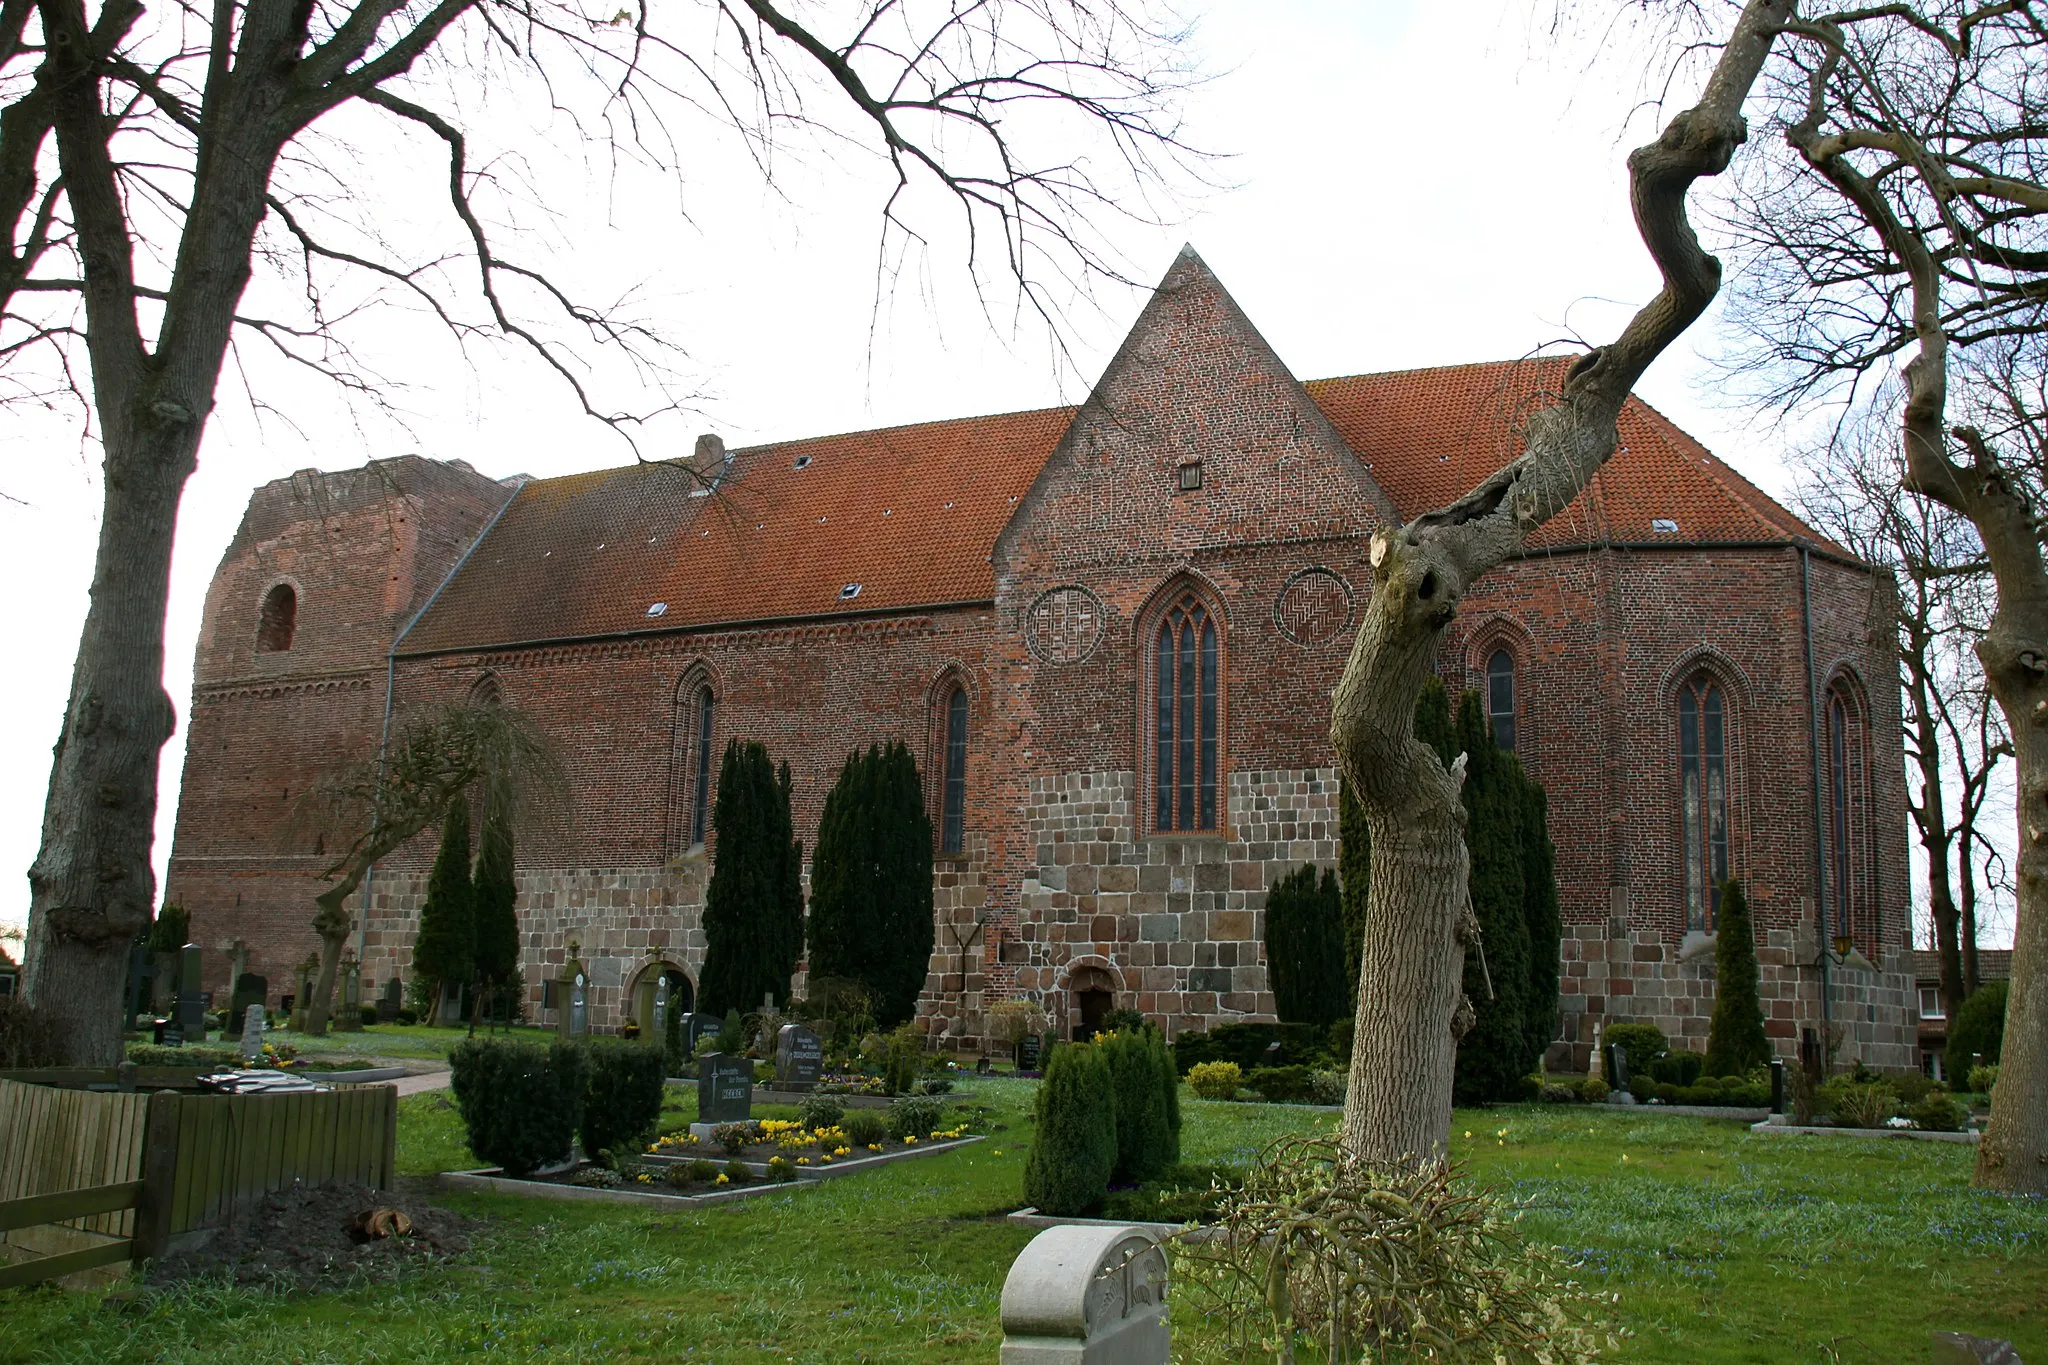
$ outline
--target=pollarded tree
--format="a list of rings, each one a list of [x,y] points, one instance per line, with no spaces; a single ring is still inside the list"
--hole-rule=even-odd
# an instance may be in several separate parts
[[[149,9],[139,0],[3,0],[0,12],[0,401],[73,397],[103,452],[103,514],[90,596],[33,867],[25,993],[61,1019],[76,1064],[114,1064],[126,954],[155,900],[150,857],[159,755],[175,719],[161,676],[173,528],[231,346],[241,367],[327,375],[347,401],[377,405],[389,386],[356,349],[383,340],[371,321],[395,308],[438,320],[456,346],[501,340],[552,371],[575,406],[621,433],[675,407],[677,342],[621,308],[580,302],[520,250],[517,224],[548,191],[491,169],[524,163],[517,139],[540,110],[551,134],[591,140],[591,162],[683,177],[721,126],[766,172],[783,142],[814,136],[837,157],[861,148],[879,161],[880,259],[934,235],[918,206],[933,199],[960,209],[967,274],[1050,320],[1046,285],[1120,275],[1090,219],[1145,200],[1165,172],[1194,169],[1177,140],[1177,102],[1190,77],[1177,53],[1180,24],[1117,0],[1017,0],[1001,5],[839,0],[792,9],[773,0],[632,5],[600,15],[568,0],[258,0]],[[389,195],[415,197],[423,176],[447,187],[440,219],[384,212]],[[624,411],[603,392],[608,376],[653,390],[642,411]]]
[[[1374,535],[1370,551],[1374,586],[1351,654],[1333,697],[1332,738],[1342,775],[1362,806],[1374,849],[1343,1141],[1355,1155],[1388,1163],[1441,1158],[1448,1141],[1456,1049],[1471,1016],[1462,988],[1466,953],[1478,930],[1469,909],[1470,863],[1464,837],[1463,762],[1447,770],[1415,735],[1415,707],[1459,603],[1486,572],[1520,550],[1532,532],[1571,503],[1616,450],[1619,413],[1643,371],[1703,312],[1720,287],[1719,263],[1702,250],[1686,216],[1685,197],[1696,180],[1722,173],[1748,133],[1742,107],[1795,7],[1794,0],[1749,0],[1721,51],[1698,104],[1670,119],[1656,140],[1630,154],[1631,199],[1638,228],[1663,277],[1663,287],[1615,339],[1572,364],[1554,405],[1529,414],[1523,454],[1456,502]]]
[[[449,815],[450,806],[472,789],[481,791],[487,809],[501,808],[513,822],[547,811],[568,789],[552,749],[518,710],[498,704],[457,704],[419,712],[405,719],[383,754],[333,772],[308,795],[302,810],[333,834],[342,852],[321,876],[332,884],[316,896],[313,926],[322,941],[320,973],[308,1007],[307,1032],[325,1033],[339,961],[353,918],[346,905],[371,867]]]
[[[475,919],[473,971],[479,990],[471,1024],[483,1013],[486,998],[500,1014],[519,979],[520,942],[516,906],[515,835],[509,810],[500,802],[486,806],[473,881]]]
[[[1716,927],[1716,992],[1703,1071],[1709,1077],[1742,1076],[1771,1059],[1760,1000],[1759,977],[1752,919],[1740,881],[1731,879],[1723,888]]]
[[[1996,591],[1995,606],[1975,650],[2014,747],[2018,860],[2010,1016],[1998,1097],[1976,1157],[1975,1184],[2011,1193],[2048,1194],[2048,725],[2048,560],[2043,553],[2040,510],[2048,492],[2048,18],[2038,3],[1937,0],[1846,9],[1790,26],[1771,76],[1782,142],[1776,156],[1758,161],[1729,217],[1749,255],[1737,319],[1756,343],[1748,362],[1778,404],[1881,402],[1898,416],[1904,493],[1943,505],[1971,524]]]
[[[470,982],[475,963],[476,901],[471,869],[470,812],[466,796],[458,789],[448,800],[439,847],[430,875],[413,945],[412,972],[416,980],[434,983],[435,1023],[448,1011],[451,991],[459,1002],[461,989]]]
[[[932,831],[914,758],[900,741],[850,755],[825,803],[813,858],[808,969],[814,979],[842,979],[859,983],[870,995],[876,1023],[885,1028],[911,1018],[925,981],[935,940],[931,879]]]
[[[715,1013],[758,1008],[765,994],[786,1003],[791,979],[801,953],[802,905],[794,870],[800,871],[800,847],[793,841],[787,765],[779,777],[762,744],[734,739],[729,743],[721,763],[713,822],[714,867],[706,892],[704,923],[707,945],[699,986],[700,1008]]]
[[[1355,1010],[1359,967],[1362,954],[1366,908],[1371,880],[1371,844],[1362,809],[1346,785],[1339,783],[1340,876],[1342,891],[1344,962],[1349,1008]]]
[[[1315,866],[1305,865],[1286,876],[1268,890],[1264,915],[1264,945],[1269,985],[1274,995],[1276,1015],[1282,1022],[1324,1025],[1347,1016],[1350,996],[1343,963],[1344,944],[1343,899],[1334,873],[1324,871],[1319,880]]]

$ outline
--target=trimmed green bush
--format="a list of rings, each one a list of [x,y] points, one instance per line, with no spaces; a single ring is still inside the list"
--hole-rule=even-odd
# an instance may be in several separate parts
[[[1267,1101],[1281,1103],[1313,1103],[1312,1068],[1305,1066],[1255,1068],[1245,1076],[1245,1083]]]
[[[1063,1044],[1054,1047],[1035,1100],[1035,1131],[1024,1169],[1024,1199],[1042,1212],[1060,1217],[1089,1214],[1102,1206],[1118,1155],[1113,1080],[1103,1051],[1093,1045]]]
[[[1137,1222],[1206,1223],[1215,1219],[1225,1199],[1241,1190],[1246,1174],[1239,1168],[1174,1164],[1134,1189],[1112,1191],[1105,1202],[1104,1217]]]
[[[584,1047],[562,1040],[549,1045],[488,1038],[469,1038],[457,1043],[449,1055],[454,1093],[466,1128],[469,1148],[482,1160],[515,1176],[525,1176],[538,1166],[567,1157],[582,1121],[591,1063]]]
[[[805,1128],[815,1130],[829,1128],[840,1124],[846,1113],[845,1105],[837,1098],[829,1095],[807,1095],[797,1105],[797,1119]]]
[[[1168,1128],[1167,1156],[1170,1163],[1179,1161],[1181,1153],[1182,1116],[1179,1091],[1180,1079],[1162,1032],[1156,1026],[1146,1029],[1156,1081],[1162,1093]]]
[[[1968,1069],[1966,1080],[1968,1088],[1972,1093],[1990,1095],[1997,1082],[2000,1068],[1998,1064],[1976,1065]]]
[[[1698,1053],[1682,1049],[1655,1059],[1644,1068],[1649,1078],[1666,1085],[1691,1086],[1698,1082],[1705,1067],[1706,1058]]]
[[[2008,993],[2008,981],[1994,980],[1983,984],[1958,1007],[1955,1019],[1950,1023],[1946,1047],[1947,1071],[1967,1076],[1972,1066],[1982,1064],[1995,1065],[2000,1063]]]
[[[1870,1129],[1883,1127],[1886,1121],[1898,1113],[1900,1106],[1897,1091],[1885,1080],[1862,1081],[1850,1076],[1840,1076],[1821,1086],[1821,1099],[1833,1121],[1839,1126]]]
[[[1103,1032],[1114,1032],[1135,1033],[1143,1030],[1146,1025],[1146,1018],[1142,1012],[1132,1008],[1121,1007],[1112,1010],[1105,1016],[1102,1026]]]
[[[1525,802],[1520,764],[1494,743],[1491,723],[1476,693],[1466,693],[1458,702],[1453,747],[1468,757],[1462,796],[1466,814],[1471,904],[1482,934],[1478,948],[1465,953],[1464,991],[1474,1010],[1473,1026],[1458,1042],[1453,1096],[1460,1105],[1517,1099],[1521,1081],[1540,1061],[1541,1045],[1532,1051],[1525,1036],[1533,982],[1533,950],[1527,915],[1523,821]]]
[[[588,1045],[590,1057],[589,1080],[580,1128],[583,1151],[593,1159],[601,1152],[635,1151],[644,1146],[659,1121],[666,1071],[661,1050],[623,1041],[597,1040]]]
[[[937,1097],[905,1095],[892,1100],[886,1113],[885,1121],[889,1134],[899,1140],[910,1137],[925,1139],[941,1125],[946,1102]]]
[[[1214,1061],[1234,1062],[1244,1071],[1268,1065],[1313,1065],[1326,1055],[1334,1031],[1350,1027],[1348,1018],[1327,1028],[1309,1024],[1227,1024],[1207,1032],[1189,1031],[1180,1034],[1173,1046],[1173,1059],[1180,1074],[1185,1075],[1197,1064]],[[1280,1043],[1279,1051],[1268,1058],[1270,1044]]]
[[[1203,1062],[1191,1068],[1187,1076],[1189,1087],[1197,1097],[1208,1100],[1232,1100],[1243,1082],[1243,1071],[1235,1062]]]
[[[1098,1045],[1109,1068],[1114,1096],[1116,1135],[1116,1158],[1111,1177],[1113,1184],[1136,1185],[1152,1178],[1171,1161],[1174,1144],[1170,1135],[1166,1096],[1160,1084],[1152,1034],[1111,1032]]]
[[[1716,997],[1710,1027],[1704,1070],[1711,1076],[1741,1076],[1770,1060],[1771,1048],[1766,1035],[1759,994],[1758,969],[1752,920],[1740,880],[1730,879],[1723,887],[1718,915],[1716,943]]]
[[[1616,1022],[1603,1029],[1602,1044],[1621,1046],[1627,1053],[1630,1076],[1651,1075],[1654,1064],[1669,1052],[1668,1040],[1659,1026],[1644,1022]]]
[[[1962,1104],[1944,1091],[1932,1090],[1904,1110],[1905,1115],[1919,1130],[1937,1132],[1959,1132],[1964,1130],[1969,1113]]]
[[[1269,888],[1264,921],[1266,966],[1278,1016],[1283,1022],[1325,1025],[1350,1014],[1350,988],[1343,969],[1344,935],[1342,898],[1334,872],[1325,871],[1319,880],[1315,866],[1305,864]]]
[[[889,1135],[889,1125],[881,1112],[871,1108],[848,1109],[839,1121],[839,1126],[846,1135],[849,1145],[862,1148],[883,1142]]]
[[[698,987],[700,1009],[718,1013],[720,1006],[754,1010],[766,994],[786,1004],[794,968],[803,951],[803,908],[800,886],[802,845],[793,838],[790,771],[786,762],[778,773],[761,743],[732,739],[722,759],[713,813],[713,869],[705,894],[703,925],[707,947]]]

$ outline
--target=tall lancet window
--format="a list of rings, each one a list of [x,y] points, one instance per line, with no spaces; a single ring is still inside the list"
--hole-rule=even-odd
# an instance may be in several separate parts
[[[1204,832],[1218,829],[1220,644],[1218,624],[1204,604],[1191,593],[1182,595],[1163,615],[1153,638],[1153,804],[1155,828],[1161,832]]]
[[[1728,724],[1722,691],[1711,677],[1700,674],[1680,689],[1678,707],[1685,902],[1689,929],[1710,930],[1716,922],[1722,885],[1729,877],[1728,789],[1727,772]]]

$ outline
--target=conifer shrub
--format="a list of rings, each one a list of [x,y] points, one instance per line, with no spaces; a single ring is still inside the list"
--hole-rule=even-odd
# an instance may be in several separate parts
[[[562,1040],[549,1045],[490,1038],[469,1038],[458,1043],[449,1053],[452,1086],[466,1129],[469,1148],[482,1160],[515,1176],[525,1176],[538,1166],[567,1157],[582,1121],[591,1064],[583,1046]]]
[[[690,1060],[684,1046],[683,1017],[684,1012],[672,996],[664,1019],[664,1036],[662,1042],[665,1069],[668,1075],[679,1077],[684,1076]]]
[[[896,742],[850,755],[825,802],[812,863],[808,969],[813,979],[834,978],[857,982],[868,992],[876,1025],[887,1029],[913,1017],[935,943],[932,894],[933,835],[917,765],[907,746]]]
[[[1948,1071],[1966,1076],[1974,1066],[2000,1064],[2009,986],[2006,980],[1994,980],[1983,984],[1962,1003],[1949,1027],[1945,1053]]]
[[[1458,705],[1452,745],[1468,759],[1462,794],[1467,820],[1471,904],[1482,934],[1478,946],[1466,952],[1463,989],[1474,1010],[1474,1024],[1458,1043],[1453,1095],[1461,1105],[1517,1099],[1521,1081],[1538,1063],[1542,1048],[1530,1049],[1526,1034],[1535,974],[1527,901],[1524,817],[1527,805],[1519,764],[1495,744],[1491,723],[1476,693],[1465,693]]]
[[[1312,1070],[1309,1066],[1297,1066],[1256,1068],[1246,1075],[1244,1082],[1264,1100],[1276,1103],[1308,1103],[1312,1101]]]
[[[1757,960],[1751,916],[1740,881],[1731,879],[1723,886],[1718,916],[1716,946],[1716,994],[1703,1070],[1710,1076],[1744,1076],[1754,1067],[1768,1063],[1771,1053],[1760,1002]]]
[[[1968,1112],[1962,1104],[1944,1091],[1932,1089],[1922,1098],[1906,1107],[1904,1114],[1919,1130],[1938,1132],[1962,1132],[1967,1122]]]
[[[147,949],[153,953],[178,953],[189,939],[189,912],[180,904],[171,902],[165,904],[153,922],[146,941]]]
[[[1172,1160],[1173,1148],[1165,1093],[1160,1085],[1156,1059],[1148,1034],[1118,1032],[1105,1035],[1098,1044],[1109,1069],[1114,1096],[1117,1155],[1110,1180],[1119,1185],[1136,1185],[1152,1178]]]
[[[660,1050],[613,1040],[595,1040],[588,1044],[590,1059],[588,1086],[580,1128],[582,1148],[589,1157],[605,1151],[638,1150],[658,1124],[665,1081],[664,1057]]]
[[[1024,1169],[1024,1198],[1043,1213],[1059,1216],[1087,1215],[1102,1206],[1117,1160],[1117,1140],[1114,1088],[1109,1066],[1100,1047],[1084,1044],[1060,1044],[1053,1049],[1035,1100],[1035,1131]]]
[[[840,1119],[839,1126],[846,1136],[850,1146],[865,1148],[882,1142],[890,1135],[888,1121],[881,1112],[871,1108],[848,1109]]]
[[[450,802],[444,821],[440,844],[431,870],[413,948],[412,967],[415,984],[432,982],[437,992],[459,988],[470,980],[474,953],[474,896],[470,854],[469,809],[467,800],[459,791]],[[435,1017],[430,1004],[429,1021]]]
[[[516,995],[520,950],[516,903],[514,836],[509,807],[501,800],[487,803],[471,889],[473,917],[472,976],[489,994],[497,1013],[503,1015],[508,1001]]]
[[[1264,925],[1266,966],[1278,1016],[1283,1022],[1326,1025],[1349,1014],[1349,986],[1343,969],[1344,935],[1342,897],[1333,871],[1318,876],[1314,865],[1305,865],[1279,880],[1268,891]]]
[[[1121,1007],[1112,1010],[1103,1018],[1102,1031],[1112,1033],[1136,1033],[1145,1028],[1147,1021],[1143,1013],[1133,1008]]]
[[[713,812],[713,870],[706,889],[703,921],[707,950],[698,986],[700,1008],[714,1013],[726,1008],[755,1009],[766,994],[786,1003],[792,976],[803,949],[803,909],[801,891],[801,844],[794,839],[789,769],[786,762],[778,773],[761,743],[733,739],[722,758]]]

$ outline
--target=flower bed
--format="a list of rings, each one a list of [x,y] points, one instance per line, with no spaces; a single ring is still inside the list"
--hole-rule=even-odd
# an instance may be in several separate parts
[[[668,1133],[648,1148],[645,1161],[664,1165],[712,1160],[735,1163],[765,1172],[779,1160],[798,1173],[821,1173],[836,1165],[867,1164],[875,1159],[957,1143],[969,1137],[964,1125],[932,1130],[922,1137],[910,1131],[899,1135],[872,1131],[847,1133],[848,1121],[821,1127],[806,1127],[801,1121],[768,1119],[719,1126],[707,1140],[689,1132]]]

